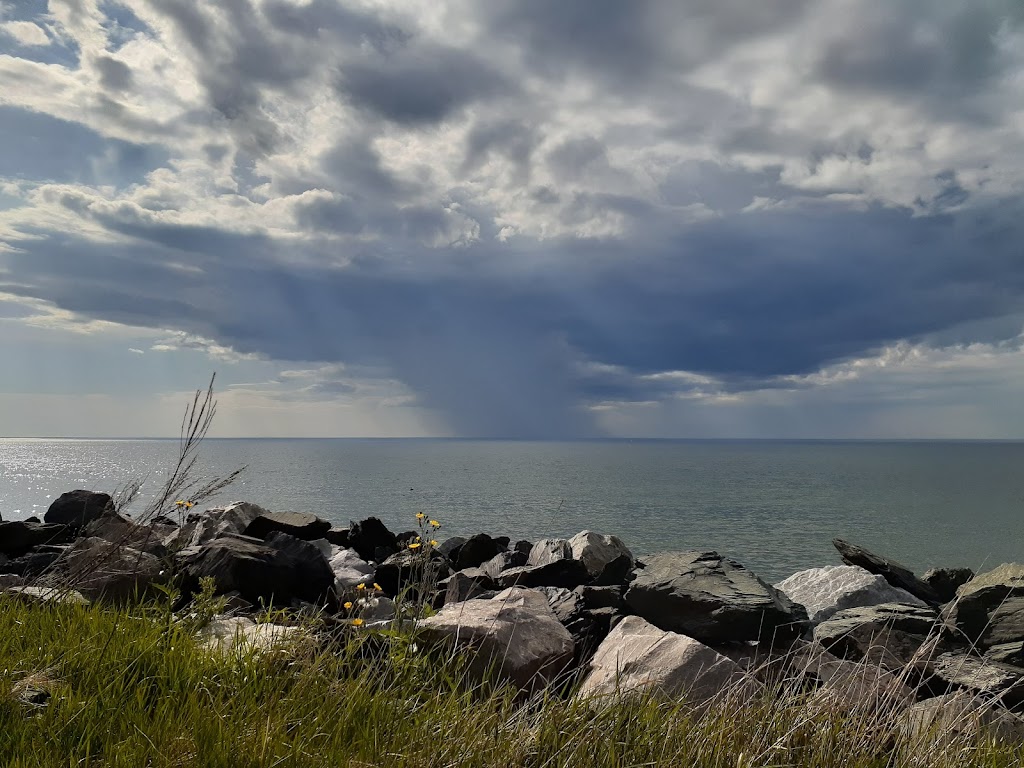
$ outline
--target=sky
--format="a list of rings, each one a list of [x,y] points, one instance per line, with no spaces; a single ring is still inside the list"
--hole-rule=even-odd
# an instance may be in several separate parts
[[[704,437],[807,438],[1024,438],[1024,5],[1015,0],[360,0],[0,0],[0,436],[176,436],[186,399],[216,372],[218,413],[212,434],[224,436]]]

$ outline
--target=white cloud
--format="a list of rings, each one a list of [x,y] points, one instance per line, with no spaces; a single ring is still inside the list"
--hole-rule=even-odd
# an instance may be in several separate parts
[[[31,22],[23,21],[0,22],[0,35],[6,35],[17,41],[21,46],[47,46],[51,44],[50,38],[42,27]]]

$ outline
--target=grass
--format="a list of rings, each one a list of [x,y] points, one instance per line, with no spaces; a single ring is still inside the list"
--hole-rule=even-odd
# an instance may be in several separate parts
[[[602,706],[551,698],[523,701],[501,685],[467,684],[459,658],[432,657],[416,649],[409,635],[387,635],[309,624],[322,638],[315,651],[259,657],[251,654],[213,655],[200,646],[188,621],[168,622],[165,606],[39,605],[0,595],[0,764],[14,766],[461,766],[553,767],[558,766],[800,766],[858,768],[893,766],[1021,766],[1022,746],[999,744],[978,736],[908,741],[894,717],[813,705],[805,694],[775,689],[751,701],[728,696],[703,709],[652,697],[622,698]]]

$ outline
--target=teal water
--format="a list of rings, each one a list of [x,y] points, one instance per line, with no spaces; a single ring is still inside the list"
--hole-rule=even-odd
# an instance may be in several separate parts
[[[987,567],[1024,557],[1024,442],[657,441],[532,442],[457,440],[208,440],[201,448],[200,465],[204,474],[219,474],[246,465],[242,478],[220,496],[219,501],[250,500],[272,509],[309,511],[339,523],[376,514],[395,530],[409,530],[417,510],[443,521],[445,535],[487,532],[521,538],[570,535],[584,529],[616,533],[637,553],[712,548],[737,559],[772,581],[802,568],[840,562],[829,542],[837,535],[890,556],[918,571],[937,565]],[[9,520],[42,513],[58,493],[79,487],[110,491],[133,478],[146,479],[136,510],[158,489],[177,452],[177,440],[40,440],[0,439],[0,515]]]

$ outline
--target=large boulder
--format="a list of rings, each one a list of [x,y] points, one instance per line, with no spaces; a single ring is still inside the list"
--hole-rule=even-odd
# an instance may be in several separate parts
[[[82,532],[82,536],[102,539],[111,543],[126,546],[161,557],[167,556],[168,552],[162,541],[175,532],[176,528],[155,522],[147,525],[141,525],[121,515],[113,514],[100,517],[86,525]]]
[[[583,563],[574,559],[557,559],[542,565],[532,565],[510,568],[499,573],[494,580],[501,589],[516,586],[531,588],[547,586],[571,589],[589,582],[591,577]]]
[[[479,567],[485,562],[497,556],[502,549],[498,541],[486,534],[477,534],[466,540],[458,550],[457,555],[453,561],[454,570],[461,570]]]
[[[270,513],[261,506],[247,502],[235,502],[227,506],[208,509],[202,512],[190,513],[181,527],[168,535],[164,542],[171,550],[179,550],[206,544],[227,535],[240,535],[257,516]]]
[[[825,711],[833,714],[837,709],[855,712],[883,712],[890,713],[905,709],[915,701],[915,693],[906,683],[905,677],[882,666],[836,658],[823,653],[812,667],[818,686],[808,701],[809,712]]]
[[[735,561],[711,551],[662,554],[649,558],[645,567],[631,584],[624,598],[630,610],[661,629],[686,635],[708,644],[732,641],[757,640],[763,643],[788,642],[800,636],[807,627],[807,616],[804,609]]]
[[[568,630],[574,641],[574,667],[581,668],[589,661],[610,631],[613,623],[622,618],[621,613],[610,607],[589,607],[578,589],[572,590],[556,587],[543,587],[538,590],[546,596],[557,619]]]
[[[590,670],[576,694],[583,699],[595,696],[642,692],[650,692],[672,697],[685,697],[690,703],[702,703],[741,683],[744,674],[736,663],[693,638],[659,629],[639,616],[628,616],[620,621],[599,646],[590,664]]]
[[[1024,565],[1013,563],[1005,563],[993,569],[976,576],[957,590],[957,599],[946,608],[950,620],[970,642],[977,643],[982,649],[997,645],[1024,640]]]
[[[361,583],[365,584],[372,583],[375,567],[358,556],[355,551],[348,549],[338,549],[329,560],[329,566],[334,574],[336,589],[339,593],[346,589],[355,587]]]
[[[966,690],[971,692],[997,698],[1010,708],[1024,703],[1024,671],[1018,668],[958,651],[938,655],[934,660],[932,670],[935,678],[948,686],[951,690]],[[934,680],[930,683],[934,686]]]
[[[407,590],[410,595],[425,598],[437,588],[439,582],[445,579],[452,573],[447,559],[435,551],[420,551],[405,549],[390,556],[376,567],[373,581],[377,583],[388,597],[395,598]]]
[[[57,499],[52,502],[44,516],[44,522],[48,524],[68,525],[74,528],[80,528],[98,517],[115,512],[113,501],[109,494],[80,489],[61,494]]]
[[[332,595],[336,577],[321,549],[314,543],[274,530],[267,535],[265,543],[274,549],[279,559],[291,564],[291,569],[296,579],[304,585],[317,585],[313,590],[305,589],[299,598],[312,602],[317,602]]]
[[[965,690],[961,690],[920,701],[910,706],[902,715],[903,732],[912,740],[919,742],[929,741],[946,748],[956,743],[972,742],[980,733],[1001,742],[1018,743],[1024,740],[1024,720],[1008,711],[997,702],[985,699]]]
[[[865,660],[871,664],[889,669],[900,669],[912,662],[923,664],[927,661],[919,653],[929,636],[937,640],[925,649],[930,655],[940,646],[936,623],[938,616],[935,610],[926,606],[890,603],[879,605],[851,608],[839,611],[814,628],[814,640],[831,653],[841,658],[858,661]]]
[[[600,534],[589,531],[582,531],[571,538],[568,543],[572,558],[582,561],[593,579],[601,577],[607,567],[620,558],[626,558],[625,571],[631,570],[634,561],[632,553],[617,536]]]
[[[261,655],[277,652],[293,655],[303,648],[311,648],[313,644],[311,636],[302,627],[280,625],[267,622],[257,623],[250,618],[233,616],[222,616],[214,619],[198,632],[198,639],[201,646],[207,650],[229,656],[251,653]]]
[[[517,551],[499,552],[496,556],[483,563],[480,567],[492,580],[497,578],[499,574],[511,568],[525,566],[527,562],[528,557],[525,553]]]
[[[568,559],[573,556],[566,539],[542,539],[533,544],[529,551],[527,565],[534,566],[546,565],[559,560]]]
[[[200,577],[213,577],[219,593],[237,592],[245,599],[254,604],[290,605],[294,599],[317,602],[330,598],[333,593],[334,575],[325,562],[318,578],[311,580],[307,578],[309,570],[304,563],[298,562],[291,551],[257,539],[236,534],[226,534],[208,543],[179,553],[180,568],[186,589],[193,591],[197,590]],[[316,557],[323,559],[316,549]]]
[[[887,603],[902,603],[924,607],[925,603],[904,590],[892,586],[882,576],[871,573],[857,566],[828,566],[800,571],[775,585],[775,588],[785,593],[791,600],[804,606],[812,624],[817,624],[843,609],[876,605]]]
[[[384,561],[391,555],[399,551],[400,546],[397,537],[377,517],[371,517],[361,521],[350,523],[348,538],[348,546],[356,551],[362,559],[379,563]]]
[[[572,661],[574,648],[571,636],[555,617],[543,595],[530,589],[511,588],[503,591],[490,600],[471,600],[444,607],[436,615],[418,622],[419,636],[429,645],[451,644],[461,650],[471,650],[470,670],[479,676],[491,671],[526,691],[546,687],[562,673]]]
[[[438,589],[444,592],[444,604],[448,605],[484,596],[490,597],[494,595],[496,585],[480,568],[469,568],[455,573],[439,582]]]
[[[167,561],[149,552],[96,537],[81,538],[65,553],[58,565],[59,571],[53,575],[61,584],[71,585],[88,598],[120,603],[128,602],[154,594],[157,586],[167,583],[171,575]]]
[[[41,545],[69,543],[74,537],[74,532],[72,528],[66,525],[33,523],[24,521],[6,521],[0,523],[0,553],[13,558],[18,557]]]
[[[932,588],[941,602],[946,603],[954,599],[958,588],[974,578],[975,574],[972,569],[964,567],[958,568],[933,568],[926,571],[921,577],[922,581]]]
[[[248,536],[264,539],[272,532],[281,532],[308,541],[324,538],[331,529],[331,523],[309,513],[287,512],[264,512],[260,514],[251,521],[242,533]]]
[[[837,537],[832,541],[844,564],[861,567],[871,573],[880,575],[893,586],[905,590],[926,603],[935,606],[940,605],[942,601],[931,587],[912,573],[909,569],[894,560],[881,556]]]

